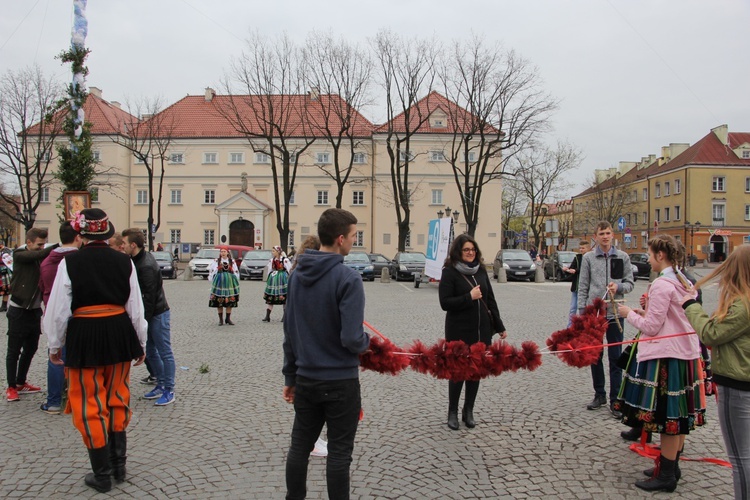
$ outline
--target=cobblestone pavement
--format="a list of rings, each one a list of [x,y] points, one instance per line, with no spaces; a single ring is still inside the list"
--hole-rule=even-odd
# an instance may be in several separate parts
[[[358,431],[352,468],[352,498],[422,499],[429,498],[651,498],[632,485],[652,463],[629,450],[619,435],[625,428],[604,409],[588,412],[584,406],[594,397],[589,369],[572,369],[553,356],[545,355],[540,369],[503,375],[482,382],[475,412],[477,428],[451,431],[446,427],[447,383],[410,371],[395,377],[365,371],[361,376],[364,416]],[[135,382],[147,374],[143,366],[132,370],[134,418],[129,428],[128,480],[112,489],[111,496],[147,498],[284,498],[284,466],[293,416],[293,408],[282,400],[282,328],[280,307],[273,311],[271,324],[263,323],[262,283],[243,281],[240,307],[231,315],[237,326],[218,326],[215,312],[207,308],[207,281],[167,281],[165,287],[172,310],[172,335],[177,361],[177,401],[168,407],[154,407],[152,402],[138,398],[149,388]],[[86,452],[69,416],[51,416],[38,411],[45,395],[35,393],[15,403],[0,402],[0,498],[83,498],[103,496],[84,486],[83,475],[89,470]],[[375,283],[364,283],[367,294],[367,320],[400,346],[419,338],[430,345],[443,335],[444,313],[439,309],[436,284],[414,288],[412,283]],[[541,346],[552,332],[565,326],[570,295],[568,283],[494,283],[500,311],[514,346],[531,339]],[[731,469],[706,463],[685,461],[677,493],[680,498],[731,498]],[[715,401],[709,400],[708,424],[689,436],[684,458],[713,457],[726,458],[716,417]],[[324,458],[311,458],[308,481],[309,498],[326,498]],[[29,382],[46,386],[45,340],[32,365]],[[647,284],[639,280],[629,300],[634,305]],[[705,293],[709,311],[716,305],[715,287]],[[5,353],[7,337],[2,335],[0,349]],[[635,333],[628,327],[626,338]],[[210,370],[201,374],[202,364]]]

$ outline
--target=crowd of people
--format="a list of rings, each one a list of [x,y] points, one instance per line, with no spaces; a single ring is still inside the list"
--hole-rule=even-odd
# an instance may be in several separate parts
[[[26,233],[26,244],[11,254],[0,247],[0,294],[8,317],[7,402],[18,401],[23,394],[42,391],[26,379],[43,331],[48,341],[47,399],[39,408],[49,414],[69,413],[88,451],[92,472],[84,477],[85,484],[103,493],[125,479],[131,389],[129,378],[131,365],[147,364],[149,376],[142,381],[155,386],[142,397],[161,407],[175,402],[175,359],[171,344],[171,317],[158,264],[145,247],[143,230],[133,227],[118,233],[102,209],[84,209],[59,227],[59,244],[46,247],[48,232],[33,228]],[[716,386],[719,422],[733,472],[735,498],[747,498],[750,469],[750,250],[750,245],[739,246],[719,267],[698,282],[683,269],[685,250],[679,241],[663,233],[649,240],[649,264],[657,275],[635,309],[628,306],[623,298],[635,288],[628,254],[614,248],[612,225],[604,221],[597,225],[593,248],[583,241],[573,263],[562,271],[573,274],[569,319],[600,297],[608,305],[606,338],[609,384],[607,388],[603,352],[591,368],[594,398],[585,408],[592,411],[605,407],[631,431],[623,431],[624,439],[660,435],[659,460],[635,486],[648,491],[675,491],[683,475],[679,465],[688,433],[705,424],[706,396]],[[370,344],[363,327],[365,296],[360,275],[342,263],[356,240],[357,219],[347,210],[329,209],[318,220],[318,237],[308,237],[292,260],[278,247],[273,248],[264,291],[267,323],[274,305],[283,305],[283,398],[294,406],[295,414],[286,464],[287,498],[305,498],[309,457],[320,447],[323,427],[327,428],[327,483],[329,498],[348,498],[353,448],[361,410],[358,357]],[[440,306],[445,312],[445,340],[490,344],[495,334],[505,340],[507,334],[479,246],[473,237],[462,233],[453,240],[443,267],[438,293]],[[223,248],[210,269],[209,307],[218,309],[219,325],[234,325],[230,315],[239,302],[239,269],[229,250]],[[480,383],[475,380],[449,380],[447,428],[457,432],[461,421],[469,430],[478,424],[474,411]],[[703,310],[698,293],[708,283],[718,280],[718,307],[711,315]],[[626,324],[639,331],[631,348],[621,351]],[[458,410],[461,393],[465,393],[460,422]],[[709,360],[705,346],[713,349]]]

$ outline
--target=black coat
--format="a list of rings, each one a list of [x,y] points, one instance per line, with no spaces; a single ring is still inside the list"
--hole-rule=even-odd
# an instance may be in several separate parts
[[[445,328],[445,339],[449,341],[461,340],[468,344],[473,344],[479,341],[489,345],[492,339],[493,334],[505,331],[490,282],[489,276],[483,266],[473,275],[465,276],[452,266],[443,268],[439,289],[439,297],[441,308],[446,311]],[[479,284],[482,294],[482,300],[472,300],[470,291]]]

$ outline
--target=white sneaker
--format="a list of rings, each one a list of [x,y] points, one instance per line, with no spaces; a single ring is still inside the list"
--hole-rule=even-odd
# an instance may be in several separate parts
[[[327,442],[320,438],[319,437],[315,444],[314,450],[310,454],[311,456],[320,457],[327,457],[328,453]]]

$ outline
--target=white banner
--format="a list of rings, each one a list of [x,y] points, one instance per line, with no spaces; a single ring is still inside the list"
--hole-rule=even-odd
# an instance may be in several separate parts
[[[450,232],[452,219],[449,216],[441,219],[435,219],[430,221],[426,257],[425,273],[428,277],[439,280],[441,277],[443,264],[448,255]]]

